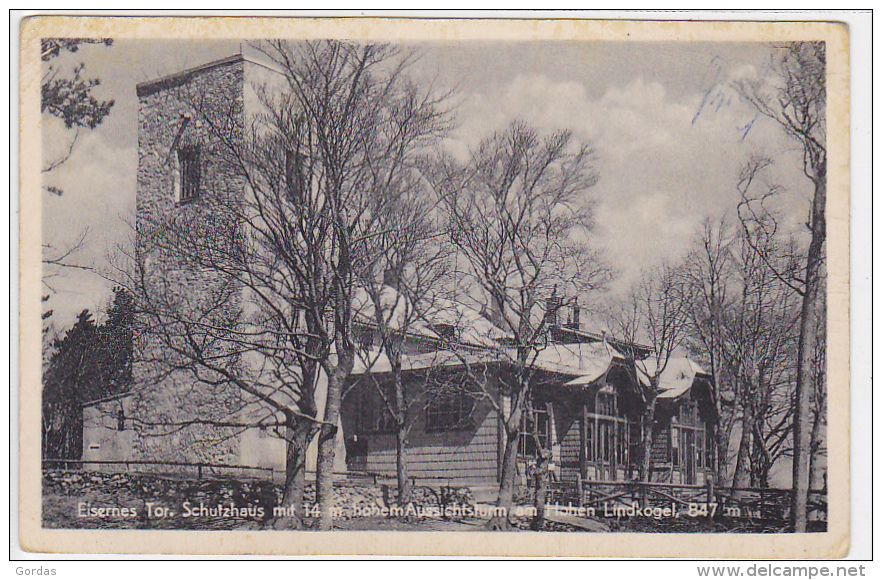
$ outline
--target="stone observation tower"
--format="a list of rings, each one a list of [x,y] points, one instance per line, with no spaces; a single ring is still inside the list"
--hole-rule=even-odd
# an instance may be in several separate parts
[[[247,303],[247,295],[241,287],[232,289],[210,270],[182,262],[181,253],[165,244],[151,244],[151,229],[175,219],[188,225],[188,236],[200,236],[200,248],[210,239],[222,244],[232,230],[242,227],[223,213],[224,205],[249,195],[246,180],[229,153],[241,148],[263,109],[258,91],[281,91],[286,85],[283,73],[246,55],[239,54],[136,85],[139,102],[138,127],[137,224],[144,269],[156,289],[156,300],[167,300],[182,317],[211,312],[211,301],[222,292],[238,297],[221,305],[223,316],[240,316]],[[174,366],[175,356],[160,328],[145,337],[147,360],[159,360],[158,364],[141,363],[138,393],[132,398],[130,414],[144,425],[132,439],[130,458],[157,461],[197,462],[270,468],[284,470],[285,441],[259,428],[236,428],[216,423],[251,423],[257,410],[241,391],[227,383],[214,385],[197,377],[200,370],[182,360],[180,367],[165,373],[161,367]],[[183,429],[166,426],[187,424]]]

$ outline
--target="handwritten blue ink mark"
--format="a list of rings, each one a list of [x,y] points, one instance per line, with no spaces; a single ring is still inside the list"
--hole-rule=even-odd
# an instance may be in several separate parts
[[[716,105],[715,111],[719,111],[724,104],[728,104],[726,101],[727,97],[722,89],[721,84],[724,74],[721,57],[717,55],[710,60],[708,67],[703,75],[701,84],[708,87],[696,112],[691,121],[691,125],[694,126],[706,106],[712,106]]]
[[[691,126],[695,126],[701,114],[711,111],[718,114],[724,107],[731,107],[733,100],[732,91],[727,89],[728,83],[725,82],[725,75],[722,58],[718,55],[711,59],[700,83],[707,88],[704,92],[700,103],[691,121]],[[736,130],[740,136],[740,143],[744,143],[758,117],[758,113],[748,122],[742,126],[736,125]],[[763,69],[770,66],[770,59],[763,64]],[[740,101],[744,98],[739,94],[735,93],[736,98]]]
[[[758,112],[750,122],[742,126],[736,127],[736,130],[743,131],[740,141],[740,143],[743,143],[758,117]]]
[[[704,107],[706,105],[712,89],[708,89],[703,96],[702,100],[691,122],[691,125],[694,126]]]
[[[690,124],[694,126],[700,116],[704,110],[706,106],[713,107],[713,112],[719,112],[722,107],[731,105],[731,99],[721,87],[717,86],[713,86],[704,93],[702,100]]]

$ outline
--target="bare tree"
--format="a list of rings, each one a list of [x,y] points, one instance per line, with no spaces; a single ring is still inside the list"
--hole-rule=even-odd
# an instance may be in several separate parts
[[[212,153],[247,195],[229,195],[229,181],[204,196],[212,211],[188,210],[153,216],[139,223],[136,287],[141,288],[139,307],[149,314],[152,335],[159,338],[154,362],[159,362],[170,351],[173,371],[185,371],[204,385],[227,386],[242,397],[239,412],[256,407],[260,426],[274,428],[288,441],[285,501],[298,511],[304,484],[306,448],[318,430],[316,503],[321,529],[331,528],[335,447],[343,387],[356,358],[353,293],[377,259],[374,241],[389,233],[384,218],[400,204],[415,175],[415,153],[435,141],[445,118],[437,101],[407,81],[406,71],[415,56],[386,45],[325,41],[294,43],[270,41],[254,44],[284,72],[285,89],[255,88],[264,112],[248,127],[243,127],[237,103],[216,103],[217,96],[181,87],[176,94],[212,138]],[[165,256],[164,273],[191,272],[213,290],[198,296],[186,290],[187,280],[157,279],[150,256]],[[235,430],[255,421],[214,421],[213,425]],[[324,410],[319,417],[320,395],[324,395]]]
[[[501,395],[511,401],[509,406],[494,400],[498,413],[510,409],[503,419],[506,438],[497,504],[509,514],[513,497],[519,433],[526,404],[532,397],[536,358],[546,346],[548,323],[565,301],[548,305],[555,287],[571,298],[592,288],[603,280],[604,269],[587,244],[591,224],[587,191],[597,180],[590,146],[578,144],[566,130],[543,137],[537,131],[518,121],[479,144],[464,167],[451,160],[436,175],[436,184],[448,216],[450,238],[463,269],[460,285],[462,300],[477,304],[477,309],[490,312],[493,320],[510,338],[497,346],[496,355],[512,369],[500,377]],[[490,527],[508,529],[508,517],[491,519]],[[549,458],[542,455],[539,470],[548,462]]]
[[[812,235],[805,258],[802,280],[802,309],[800,319],[794,431],[793,491],[792,524],[795,532],[805,532],[807,523],[807,501],[809,485],[809,467],[811,452],[811,427],[810,423],[812,355],[816,333],[814,321],[817,311],[822,285],[823,248],[826,236],[826,58],[824,41],[790,43],[781,49],[781,55],[777,62],[778,80],[770,86],[763,79],[739,81],[735,86],[741,95],[763,115],[775,121],[788,136],[800,144],[803,155],[803,170],[813,187],[811,212],[806,224]]]
[[[653,443],[655,416],[661,375],[676,352],[683,347],[688,329],[689,306],[692,300],[690,287],[682,265],[663,264],[644,273],[641,281],[628,296],[610,309],[609,324],[613,333],[623,339],[624,353],[635,371],[635,382],[642,387],[642,393],[645,403],[643,426],[640,477],[643,481],[651,481],[652,474],[651,453]],[[652,347],[649,356],[643,357],[637,344],[642,344]]]
[[[332,524],[328,503],[332,495],[335,426],[338,421],[344,383],[353,367],[356,346],[353,340],[352,294],[364,257],[358,254],[382,226],[379,220],[403,194],[401,187],[413,171],[412,154],[438,136],[440,113],[436,102],[408,85],[405,73],[415,57],[387,45],[362,45],[338,42],[320,42],[295,45],[273,41],[260,46],[285,72],[296,109],[294,121],[286,136],[295,162],[288,164],[287,176],[295,178],[302,200],[314,207],[319,220],[329,225],[329,236],[309,252],[322,256],[324,279],[307,276],[301,289],[315,314],[323,314],[326,307],[332,308],[333,325],[317,324],[315,330],[325,345],[333,344],[334,356],[323,356],[319,361],[328,381],[323,425],[319,438],[319,461],[317,469],[317,498],[322,509],[320,527],[327,530]],[[312,234],[302,231],[304,238]]]
[[[365,303],[357,303],[354,308],[372,336],[375,330],[380,339],[379,351],[363,348],[356,351],[367,369],[371,368],[381,352],[387,357],[391,369],[391,391],[368,372],[366,377],[372,384],[395,424],[398,503],[402,506],[410,501],[411,487],[407,458],[408,438],[415,409],[426,404],[424,394],[408,388],[402,376],[402,360],[409,334],[430,330],[433,311],[445,308],[442,287],[449,273],[448,248],[438,222],[437,207],[418,168],[419,158],[399,161],[410,166],[411,173],[400,176],[400,183],[395,184],[395,201],[378,217],[375,237],[365,238],[360,254],[363,258],[356,281],[366,298]],[[426,93],[419,102],[412,91],[410,98],[390,125],[388,131],[403,133],[410,132],[420,140],[434,134],[440,136],[446,125],[444,117]],[[396,154],[409,153],[402,147]]]
[[[694,248],[687,257],[684,266],[684,273],[691,287],[690,292],[692,299],[689,305],[689,334],[687,340],[691,356],[695,356],[705,364],[713,378],[714,403],[720,415],[720,422],[714,427],[715,453],[714,469],[717,484],[723,485],[728,469],[728,447],[735,416],[733,409],[736,399],[731,375],[727,373],[724,362],[722,333],[723,317],[731,296],[730,277],[733,272],[733,257],[731,248],[734,237],[732,229],[724,217],[717,221],[705,220],[694,241]]]
[[[822,485],[818,480],[820,471],[818,467],[819,461],[827,456],[826,439],[827,411],[827,364],[826,348],[827,344],[826,328],[823,322],[826,318],[826,298],[822,303],[816,322],[819,326],[816,336],[815,347],[813,353],[813,366],[812,381],[813,387],[812,408],[812,450],[809,471],[811,475],[809,490],[818,490],[826,487],[826,480],[824,476]]]
[[[137,350],[139,393],[133,425],[149,438],[183,433],[188,441],[194,428],[199,428],[197,453],[217,454],[216,446],[250,428],[259,428],[286,440],[285,483],[282,502],[293,507],[292,516],[278,525],[300,527],[306,470],[306,450],[319,426],[315,397],[318,378],[318,343],[310,333],[303,313],[282,300],[295,290],[289,278],[272,271],[280,264],[259,241],[244,236],[242,214],[226,212],[220,203],[213,208],[222,217],[216,221],[194,212],[140,223],[133,261],[135,267],[126,274],[126,284],[136,296],[139,341]],[[155,384],[163,384],[160,402],[153,394]],[[161,270],[156,262],[164,258]]]
[[[740,487],[751,485],[768,486],[768,473],[775,460],[785,452],[792,423],[791,389],[793,350],[793,332],[798,316],[793,300],[794,292],[780,277],[789,267],[791,262],[771,228],[764,225],[773,218],[768,214],[756,217],[763,220],[763,224],[743,229],[737,240],[732,281],[736,291],[732,301],[727,306],[721,327],[721,337],[724,342],[723,359],[736,386],[737,400],[741,410],[741,435],[732,485]]]

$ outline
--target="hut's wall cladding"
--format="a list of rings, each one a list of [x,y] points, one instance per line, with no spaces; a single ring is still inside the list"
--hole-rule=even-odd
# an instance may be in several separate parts
[[[196,265],[173,250],[156,248],[158,238],[166,248],[171,248],[181,224],[186,224],[185,236],[193,236],[201,244],[210,239],[227,240],[241,224],[224,210],[227,201],[242,199],[246,186],[226,147],[243,143],[245,133],[244,86],[246,79],[244,60],[232,58],[202,69],[139,86],[137,215],[142,247],[148,248],[147,273],[151,284],[184,318],[205,311],[223,287],[231,297],[216,315],[234,320],[241,312],[241,292],[214,271]],[[195,384],[194,375],[187,372],[165,373],[165,365],[142,363],[135,370],[139,387],[133,401],[133,412],[142,422],[133,444],[132,458],[171,461],[235,463],[239,454],[238,439],[230,429],[198,424],[181,429],[170,426],[196,418],[229,421],[241,406],[241,393],[230,385]],[[198,187],[192,199],[181,201],[181,172],[178,152],[184,147],[198,150]],[[147,336],[142,343],[148,355],[167,362],[175,359],[159,335]],[[213,131],[219,128],[227,133],[226,146]]]
[[[410,418],[412,422],[408,435],[407,456],[409,475],[421,484],[434,485],[496,484],[497,480],[498,426],[497,411],[487,399],[476,402],[467,422],[458,427],[446,430],[427,429],[427,411],[416,404]],[[397,468],[397,436],[393,429],[382,432],[366,432],[358,427],[359,403],[359,394],[352,390],[344,401],[342,413],[344,420],[343,430],[350,439],[353,434],[365,456],[361,458],[350,456],[350,469],[395,477]],[[375,388],[369,385],[360,385],[356,390],[365,390]]]
[[[650,454],[650,460],[652,464],[652,481],[666,482],[670,482],[671,476],[671,457],[670,448],[671,444],[670,427],[670,417],[666,417],[662,423],[654,428],[652,446]]]
[[[580,458],[580,446],[581,438],[579,421],[574,421],[566,431],[561,442],[561,479],[565,481],[575,481],[579,478],[580,472],[579,460]],[[591,469],[593,474],[593,465]]]

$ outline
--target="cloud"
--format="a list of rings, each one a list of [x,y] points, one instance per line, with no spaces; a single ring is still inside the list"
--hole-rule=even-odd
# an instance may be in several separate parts
[[[511,82],[488,93],[472,93],[466,98],[459,115],[460,125],[454,135],[455,139],[473,147],[494,131],[500,130],[516,119],[547,130],[571,129],[583,138],[590,137],[595,131],[593,111],[582,84],[575,82],[554,82],[544,75],[531,75],[517,74]]]
[[[728,77],[729,81],[747,80],[751,81],[757,79],[759,75],[755,66],[746,64],[731,67],[728,71]]]
[[[491,43],[486,46],[454,46],[429,52],[437,57],[433,62],[451,83],[460,82],[458,128],[443,147],[462,158],[483,138],[517,118],[546,130],[571,129],[577,138],[594,144],[600,181],[589,193],[595,202],[596,238],[607,249],[609,261],[623,273],[623,280],[633,279],[643,267],[684,252],[694,229],[708,215],[718,215],[738,202],[734,186],[741,165],[751,151],[762,151],[779,159],[774,178],[787,186],[792,198],[798,201],[789,217],[804,219],[806,193],[797,152],[772,122],[757,116],[728,86],[727,79],[768,76],[763,45],[682,43],[645,45],[638,43],[560,44],[511,46]],[[43,232],[47,239],[57,244],[76,239],[86,225],[91,230],[84,258],[101,265],[107,253],[129,233],[120,218],[134,212],[137,164],[137,100],[133,83],[236,52],[239,43],[118,41],[109,49],[81,51],[90,75],[100,77],[107,97],[116,99],[113,111],[97,130],[84,134],[72,159],[51,178],[66,190],[61,199],[44,194]],[[79,293],[62,307],[74,312],[106,301],[106,285],[100,279],[76,274],[69,291]]]
[[[613,265],[620,271],[625,282],[637,279],[640,268],[649,267],[664,259],[675,259],[687,250],[694,231],[706,217],[734,211],[738,199],[735,186],[740,168],[750,152],[764,148],[780,154],[780,135],[771,122],[758,117],[726,84],[701,93],[683,94],[675,101],[660,82],[650,82],[639,76],[612,85],[601,95],[593,100],[580,82],[556,82],[543,75],[519,75],[497,89],[468,96],[460,116],[462,126],[455,136],[460,151],[477,144],[482,137],[518,118],[545,130],[571,129],[577,137],[594,143],[600,180],[590,193],[595,202],[596,235]]]
[[[137,152],[134,146],[118,147],[96,130],[81,137],[73,154],[67,163],[48,175],[47,182],[58,185],[65,192],[59,197],[43,192],[43,213],[42,218],[43,240],[54,248],[53,252],[63,252],[78,242],[84,236],[82,248],[69,258],[75,263],[102,271],[106,269],[108,255],[129,236],[126,219],[134,213],[137,167]],[[94,272],[65,268],[47,281],[55,291],[47,307],[55,311],[54,319],[62,326],[69,323],[82,308],[98,309],[106,301],[110,285]]]

